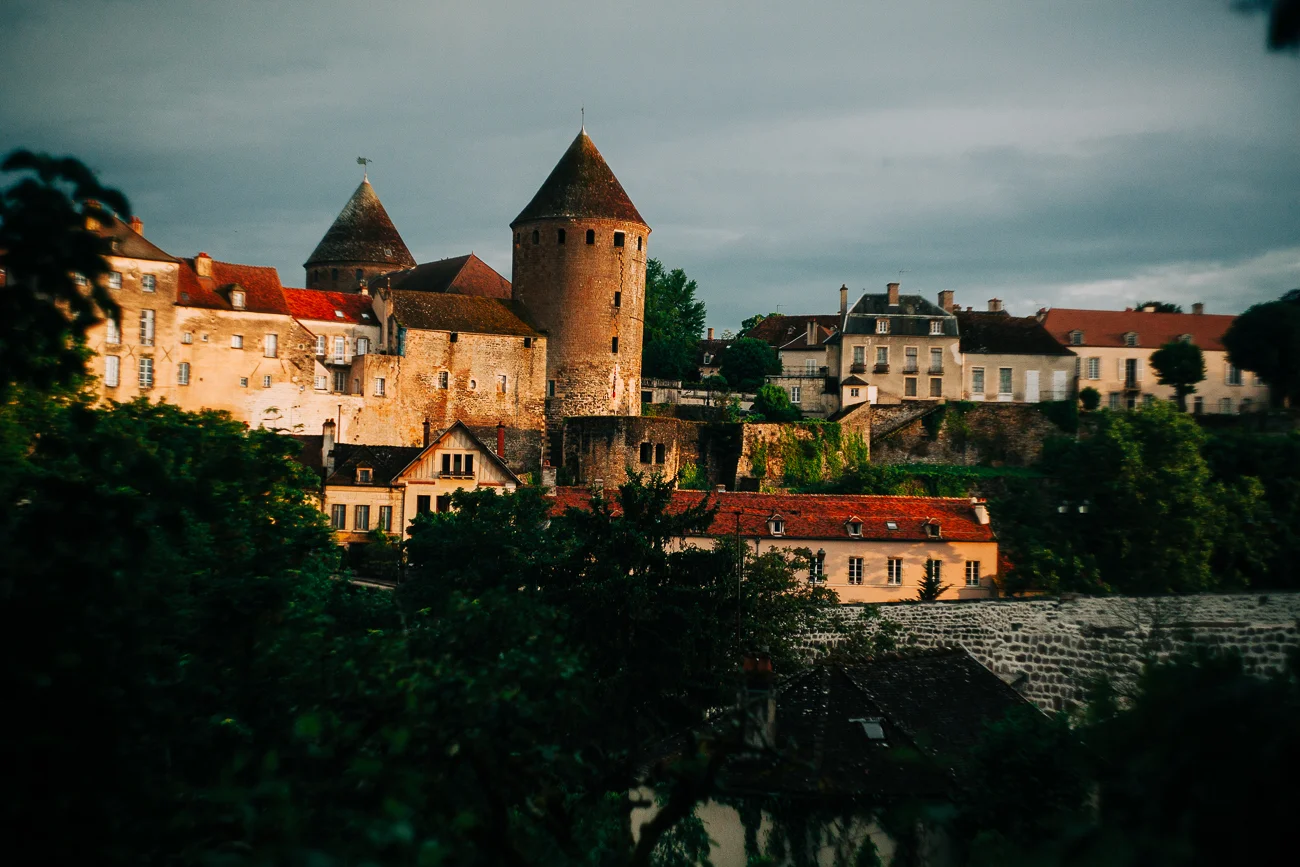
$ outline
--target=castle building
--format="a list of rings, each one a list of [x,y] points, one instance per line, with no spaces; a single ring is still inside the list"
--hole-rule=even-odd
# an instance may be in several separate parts
[[[545,413],[552,455],[559,456],[562,421],[572,416],[639,415],[642,338],[649,227],[583,128],[538,191],[510,225],[513,231],[512,290],[514,300],[524,306],[548,340]]]
[[[369,279],[396,270],[415,267],[416,262],[366,177],[359,185],[304,265],[307,289],[358,292]]]

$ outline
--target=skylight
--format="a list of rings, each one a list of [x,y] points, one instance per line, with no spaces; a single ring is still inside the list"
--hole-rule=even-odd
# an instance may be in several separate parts
[[[897,530],[898,528],[897,522],[891,520],[886,522],[886,529],[891,530]]]
[[[337,319],[338,318],[344,318],[344,311],[336,309],[334,312]]]
[[[850,723],[859,723],[862,727],[864,733],[870,740],[877,741],[882,741],[886,738],[883,728],[883,718],[854,718],[849,720]]]

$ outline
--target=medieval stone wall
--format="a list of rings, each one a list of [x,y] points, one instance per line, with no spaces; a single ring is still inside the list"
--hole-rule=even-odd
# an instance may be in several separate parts
[[[813,423],[745,423],[741,425],[741,441],[735,481],[736,490],[776,489],[830,480],[838,476],[847,462],[854,456],[865,459],[871,450],[870,414],[862,414],[857,423],[838,426],[839,446],[833,442],[836,425]]]
[[[992,463],[1022,466],[1037,462],[1046,437],[1063,435],[1063,431],[1034,405],[1016,404],[966,404],[965,412],[951,403],[937,407],[930,413],[911,418],[895,430],[883,436],[872,436],[872,462],[885,464],[918,463],[972,465]],[[874,422],[877,431],[889,424],[891,408],[877,407]]]
[[[1289,650],[1300,644],[1300,593],[1272,593],[1261,595],[1195,595],[1179,597],[1091,597],[1071,599],[999,600],[973,602],[903,603],[875,606],[883,618],[901,627],[903,644],[923,648],[958,645],[1046,710],[1066,709],[1084,700],[1089,684],[1103,675],[1124,683],[1133,677],[1147,658],[1164,658],[1195,643],[1239,650],[1249,670],[1260,673],[1281,670]],[[856,620],[865,608],[846,605],[840,615]],[[826,634],[808,635],[809,646],[824,646],[830,637]]]
[[[607,486],[616,486],[627,480],[628,469],[645,474],[657,473],[674,479],[686,463],[700,464],[698,424],[673,418],[612,416],[567,419],[564,428],[564,465],[572,483],[587,484],[601,478]]]

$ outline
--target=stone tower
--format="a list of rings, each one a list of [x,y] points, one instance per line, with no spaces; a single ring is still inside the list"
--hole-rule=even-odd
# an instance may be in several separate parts
[[[513,237],[512,291],[514,299],[524,304],[540,330],[548,334],[546,414],[553,462],[560,457],[558,435],[565,417],[603,415],[639,416],[642,337],[649,228],[583,128],[533,198],[512,223]]]
[[[415,261],[366,177],[360,184],[305,264],[307,288],[323,290],[358,292],[363,281],[375,276],[415,266]]]

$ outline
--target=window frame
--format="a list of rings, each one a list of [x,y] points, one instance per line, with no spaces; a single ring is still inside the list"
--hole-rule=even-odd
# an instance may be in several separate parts
[[[999,367],[998,372],[999,378],[997,394],[1000,396],[1005,395],[1009,396],[1014,394],[1014,369],[1010,367]],[[1006,387],[1004,391],[1004,383]]]
[[[972,367],[971,392],[973,394],[984,395],[986,392],[985,367]]]
[[[121,357],[116,355],[107,355],[105,358],[105,363],[104,382],[106,387],[115,388],[120,386]]]
[[[901,558],[887,558],[887,569],[886,582],[887,586],[901,586],[902,582],[903,562]]]
[[[392,530],[392,519],[393,507],[390,505],[380,505],[378,511],[376,529],[389,534]]]
[[[850,556],[848,559],[848,571],[847,584],[855,586],[859,586],[863,584],[864,572],[864,558],[859,556]]]
[[[370,504],[354,504],[353,529],[354,532],[367,532],[370,528]]]
[[[965,563],[965,586],[970,587],[980,587],[980,579],[981,561],[975,560],[967,560]]]
[[[890,333],[890,321],[885,318],[878,318],[876,321],[876,331],[875,333],[883,335]]]
[[[155,381],[155,369],[154,358],[151,356],[141,356],[138,360],[138,380],[140,389],[145,390],[153,388]]]
[[[930,328],[929,332],[930,336],[943,336],[943,322],[939,319],[932,319],[930,322]]]
[[[155,293],[157,284],[156,276],[152,274],[143,274],[141,277],[141,291],[147,293]]]
[[[336,504],[331,504],[331,509],[330,524],[332,529],[338,531],[345,531],[347,528],[347,504]]]
[[[242,350],[244,346],[243,334],[231,334],[231,348]]]
[[[375,396],[386,396],[386,377],[374,377],[374,392]]]
[[[264,336],[264,357],[269,358],[278,358],[278,333],[266,333]]]
[[[187,361],[178,362],[177,373],[178,386],[189,386],[191,377],[191,364]]]
[[[139,345],[144,346],[153,346],[155,343],[156,329],[156,312],[151,309],[142,309],[140,312],[140,338]]]

